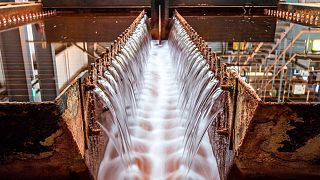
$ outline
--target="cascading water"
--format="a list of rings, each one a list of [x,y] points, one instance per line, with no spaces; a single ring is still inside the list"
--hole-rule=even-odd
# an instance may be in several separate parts
[[[184,148],[183,159],[188,169],[190,168],[195,155],[198,151],[201,142],[209,126],[221,110],[213,113],[211,111],[213,105],[222,91],[218,86],[218,81],[215,77],[214,73],[210,71],[210,67],[205,59],[201,54],[197,48],[192,42],[187,33],[179,22],[174,16],[173,20],[173,24],[169,38],[172,49],[171,53],[177,67],[176,74],[178,80],[180,93],[179,104],[180,108],[183,112],[181,114],[181,122],[185,129],[183,144]]]
[[[222,91],[218,86],[218,81],[204,58],[194,44],[178,20],[174,16],[169,41],[163,41],[163,45],[157,45],[156,41],[151,41],[146,24],[145,16],[137,26],[133,34],[123,45],[120,52],[113,57],[108,67],[99,77],[94,90],[98,101],[112,114],[112,122],[100,122],[101,128],[106,132],[109,139],[104,158],[99,169],[98,179],[180,179],[220,179],[216,163],[206,130],[219,112],[212,112],[211,108]]]

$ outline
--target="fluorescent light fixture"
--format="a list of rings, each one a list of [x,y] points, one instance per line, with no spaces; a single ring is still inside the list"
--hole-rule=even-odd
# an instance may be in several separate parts
[[[312,51],[315,52],[320,52],[320,39],[316,39],[312,41]]]

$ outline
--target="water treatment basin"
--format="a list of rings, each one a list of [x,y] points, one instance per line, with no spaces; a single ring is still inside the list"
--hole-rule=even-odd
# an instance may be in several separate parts
[[[210,140],[222,179],[248,177],[284,177],[291,175],[318,177],[317,169],[319,164],[318,149],[320,129],[317,113],[319,109],[320,83],[319,45],[320,33],[318,28],[290,22],[264,15],[211,15],[203,14],[198,16],[184,16],[190,24],[207,42],[209,47],[220,57],[221,63],[226,65],[224,82],[230,87],[218,98],[214,109],[223,109],[209,129]],[[0,120],[0,174],[13,178],[17,173],[20,177],[41,178],[54,177],[95,178],[107,143],[108,138],[90,118],[89,109],[88,87],[85,86],[88,67],[132,22],[139,12],[133,12],[122,16],[108,13],[82,14],[59,14],[53,17],[35,20],[31,23],[1,27],[0,36]],[[95,113],[105,112],[100,106]],[[283,168],[271,168],[278,164]],[[301,166],[301,171],[294,171]]]

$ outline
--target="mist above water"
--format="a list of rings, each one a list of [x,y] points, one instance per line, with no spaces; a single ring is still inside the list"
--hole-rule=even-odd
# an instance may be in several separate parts
[[[112,118],[102,118],[101,126],[109,138],[104,157],[99,169],[98,180],[110,179],[201,179],[205,180],[212,179],[220,179],[215,158],[214,157],[207,133],[207,129],[218,112],[212,112],[211,108],[221,91],[218,87],[218,83],[205,60],[190,40],[178,22],[174,20],[173,26],[170,35],[169,41],[163,41],[163,45],[158,45],[156,41],[151,41],[144,20],[138,26],[134,35],[125,45],[122,52],[113,59],[107,71],[100,77],[95,89],[97,99],[112,114]]]

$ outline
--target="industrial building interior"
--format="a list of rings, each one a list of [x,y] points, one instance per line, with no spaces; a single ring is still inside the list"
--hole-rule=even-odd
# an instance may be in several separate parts
[[[320,0],[142,0],[44,0],[36,1],[20,0],[12,1],[0,0],[0,179],[153,179],[157,180],[172,179],[222,179],[320,179]]]

